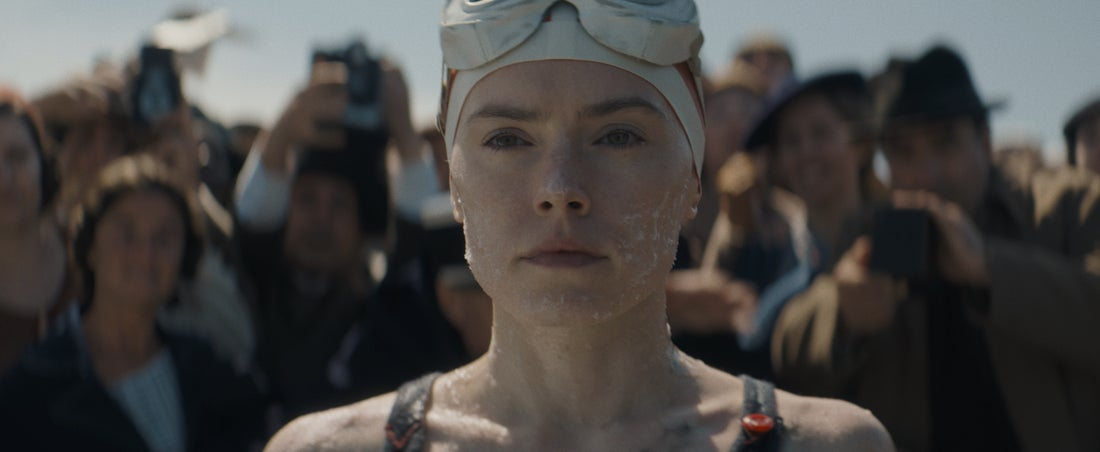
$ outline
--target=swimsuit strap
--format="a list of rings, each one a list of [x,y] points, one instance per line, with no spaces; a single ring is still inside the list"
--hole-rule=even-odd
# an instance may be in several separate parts
[[[399,389],[385,428],[386,440],[384,451],[389,452],[421,452],[424,448],[425,437],[424,420],[426,410],[431,394],[432,383],[441,374],[437,372],[425,375],[402,385]]]
[[[744,385],[741,425],[741,431],[731,450],[733,452],[773,452],[778,451],[783,431],[783,425],[782,418],[778,416],[774,385],[769,382],[755,379],[747,375],[741,375]]]

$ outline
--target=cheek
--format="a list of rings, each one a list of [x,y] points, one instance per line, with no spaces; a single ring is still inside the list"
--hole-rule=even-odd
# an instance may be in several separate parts
[[[515,196],[504,195],[487,201],[476,193],[470,192],[468,196],[463,196],[461,208],[464,217],[463,228],[466,241],[465,258],[473,271],[480,281],[492,282],[500,279],[512,253],[512,238],[519,238],[524,232],[519,219],[526,217],[526,212],[517,209],[523,207]]]
[[[643,284],[651,280],[664,281],[663,276],[670,268],[677,248],[679,235],[685,211],[689,208],[690,194],[694,192],[695,186],[691,178],[685,177],[679,186],[666,187],[663,191],[651,190],[648,195],[632,198],[624,198],[615,202],[625,209],[614,218],[616,245],[623,258],[625,265],[631,269],[630,273],[636,276],[634,284]]]

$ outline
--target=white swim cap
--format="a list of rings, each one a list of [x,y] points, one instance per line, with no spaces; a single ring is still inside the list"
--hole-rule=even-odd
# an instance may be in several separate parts
[[[696,170],[701,170],[704,147],[701,82],[698,55],[703,39],[694,2],[687,0],[449,0],[443,11],[440,32],[444,63],[444,87],[438,124],[444,136],[448,158],[452,152],[459,114],[470,91],[477,82],[497,69],[517,63],[556,59],[598,62],[625,70],[646,80],[662,94],[672,108],[689,140]]]

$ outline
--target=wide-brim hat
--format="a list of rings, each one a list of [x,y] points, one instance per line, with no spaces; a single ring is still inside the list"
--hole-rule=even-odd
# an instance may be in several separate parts
[[[914,60],[895,58],[880,77],[876,87],[876,118],[881,126],[898,121],[912,121],[916,122],[940,120],[976,114],[984,114],[1003,107],[1006,102],[1002,99],[987,102],[979,95],[965,61],[957,52],[944,45],[935,45],[920,57]]]
[[[1074,111],[1074,112],[1065,123],[1063,129],[1063,133],[1066,142],[1067,156],[1067,161],[1072,165],[1076,165],[1075,147],[1076,149],[1076,137],[1078,130],[1082,123],[1091,118],[1096,116],[1100,116],[1100,95],[1097,96]]]
[[[803,95],[810,92],[841,90],[862,96],[869,96],[868,88],[866,80],[859,72],[852,70],[842,70],[823,73],[803,81],[784,85],[780,92],[773,96],[757,118],[752,129],[744,143],[745,149],[749,151],[755,151],[772,142],[775,136],[775,129],[779,118],[783,110],[792,102]]]

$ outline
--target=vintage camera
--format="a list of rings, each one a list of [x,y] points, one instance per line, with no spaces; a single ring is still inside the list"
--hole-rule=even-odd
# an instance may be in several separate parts
[[[888,207],[875,211],[872,235],[872,249],[869,266],[872,270],[888,274],[897,278],[915,282],[931,280],[934,275],[932,265],[935,246],[934,227],[928,211],[917,209],[903,209]]]
[[[315,49],[310,63],[334,62],[343,64],[346,68],[348,97],[348,103],[344,116],[344,127],[353,129],[374,130],[383,126],[382,104],[380,95],[381,73],[379,62],[371,57],[364,42],[360,41],[353,41],[344,48],[330,49]]]
[[[145,44],[140,51],[139,67],[131,87],[130,97],[132,114],[132,121],[140,128],[150,127],[180,106],[182,101],[182,89],[179,75],[176,70],[173,51]]]

